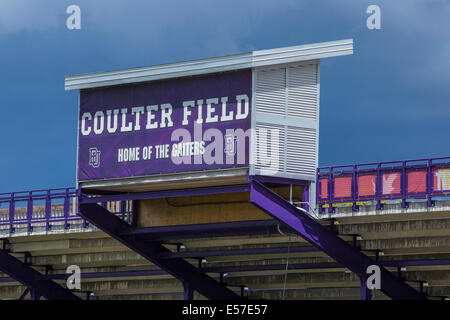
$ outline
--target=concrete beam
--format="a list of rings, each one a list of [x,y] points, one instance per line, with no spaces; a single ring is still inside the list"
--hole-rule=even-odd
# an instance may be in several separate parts
[[[421,220],[433,217],[448,217],[450,212],[450,200],[446,200],[442,201],[435,201],[435,206],[431,207],[427,206],[426,201],[420,202],[408,202],[409,206],[408,208],[402,208],[400,203],[384,204],[382,210],[377,210],[375,205],[368,205],[360,206],[358,211],[354,212],[351,206],[342,207],[335,207],[335,212],[332,214],[327,213],[322,216],[325,218],[338,218],[343,221],[347,219],[354,221],[367,222],[384,220],[391,221],[401,221],[405,219],[412,219],[410,218]]]
[[[435,237],[450,236],[450,218],[446,218],[421,220],[397,221],[389,221],[373,223],[365,223],[343,224],[338,225],[337,227],[339,234],[357,234],[361,236],[366,240],[381,239],[409,238],[426,237]]]
[[[135,265],[151,265],[148,261],[138,254],[130,250],[126,251],[114,252],[86,253],[82,254],[69,254],[31,257],[32,266],[43,266],[50,265],[57,269],[64,269],[71,265],[77,265],[81,267],[93,267],[112,266]]]
[[[51,240],[31,242],[27,242],[11,243],[8,247],[9,251],[14,253],[21,252],[28,252],[35,256],[70,254],[74,254],[106,252],[125,251],[130,250],[116,240],[111,238],[91,238],[89,239],[69,239]]]
[[[357,243],[361,245],[361,249],[370,250],[380,249],[393,254],[424,253],[450,253],[450,236],[436,237],[427,236],[429,237],[406,238],[386,239],[362,240]]]

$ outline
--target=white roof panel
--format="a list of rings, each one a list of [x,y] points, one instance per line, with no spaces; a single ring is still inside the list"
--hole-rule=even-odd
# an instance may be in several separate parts
[[[120,70],[69,76],[65,76],[65,90],[70,90],[90,88],[124,84],[179,77],[189,76],[234,70],[294,62],[319,59],[353,54],[353,39],[345,39],[347,40],[334,41],[265,50],[254,51],[248,53],[219,57],[160,65]]]

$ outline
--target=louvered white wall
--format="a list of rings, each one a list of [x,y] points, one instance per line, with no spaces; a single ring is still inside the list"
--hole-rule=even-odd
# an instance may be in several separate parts
[[[317,110],[318,104],[318,93],[317,64],[310,64],[310,65],[291,67],[288,68],[287,84],[288,90],[287,96],[288,116],[297,117],[316,120],[318,116]]]
[[[281,177],[315,181],[316,171],[318,163],[318,134],[319,112],[319,63],[314,61],[300,64],[291,64],[267,68],[255,68],[253,74],[253,109],[252,116],[253,126],[256,130],[256,134],[253,140],[251,174],[262,175],[275,175]]]

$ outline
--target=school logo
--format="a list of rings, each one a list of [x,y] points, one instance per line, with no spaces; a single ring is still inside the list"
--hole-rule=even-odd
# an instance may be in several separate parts
[[[94,168],[98,168],[100,165],[100,156],[101,152],[97,148],[93,147],[95,148],[89,148],[89,165],[90,165]]]
[[[225,142],[225,147],[224,151],[226,155],[230,156],[234,156],[236,153],[236,140],[234,134],[227,134],[224,136]]]

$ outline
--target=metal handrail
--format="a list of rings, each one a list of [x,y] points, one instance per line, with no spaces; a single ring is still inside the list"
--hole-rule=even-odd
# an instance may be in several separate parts
[[[403,207],[408,207],[408,200],[415,199],[426,199],[428,207],[434,205],[433,197],[450,197],[450,190],[441,190],[434,185],[436,173],[443,169],[448,170],[449,176],[445,176],[449,183],[441,181],[441,185],[450,186],[450,157],[441,157],[439,158],[402,160],[398,161],[377,162],[346,165],[318,167],[317,172],[316,195],[318,212],[322,214],[326,205],[330,213],[334,213],[334,206],[340,203],[351,203],[354,211],[358,210],[361,202],[370,202],[375,201],[378,209],[383,209],[383,201],[400,199]],[[35,227],[45,226],[45,230],[50,230],[55,225],[63,224],[65,228],[69,228],[75,222],[81,223],[84,228],[88,226],[88,222],[79,216],[78,197],[95,197],[95,195],[86,195],[74,187],[33,190],[4,193],[0,194],[0,231],[7,230],[14,232],[16,228],[26,228],[30,232]],[[119,198],[100,203],[118,216],[130,222],[134,218],[132,201]],[[383,175],[393,173],[400,177],[400,187],[396,193],[383,193]],[[358,181],[360,176],[373,175],[375,185],[373,194],[360,195]],[[424,183],[419,191],[408,190],[408,178],[410,173],[415,171],[424,173]],[[336,187],[335,182],[339,177],[349,177],[350,184],[347,196],[336,197],[335,191]],[[25,202],[27,206],[17,207],[18,202]],[[326,196],[322,197],[323,186],[326,191]],[[43,204],[36,205],[37,202],[43,202]],[[1,208],[6,203],[6,208]]]
[[[441,170],[450,168],[450,157],[438,157],[440,158],[419,159],[355,164],[349,165],[318,167],[317,172],[317,203],[320,213],[323,213],[324,206],[328,206],[329,213],[334,213],[334,205],[341,203],[351,203],[354,211],[358,211],[360,202],[369,201],[376,201],[377,209],[382,209],[383,206],[382,201],[400,199],[403,208],[408,207],[408,200],[415,199],[426,199],[428,207],[434,205],[433,197],[450,197],[450,191],[443,188],[439,189],[434,184],[435,177],[440,179],[450,179],[450,174],[447,178],[447,171],[442,171],[445,176],[441,175],[437,175]],[[359,188],[359,176],[372,176],[374,183],[374,190],[373,194],[360,195]],[[420,187],[420,191],[412,190],[408,190],[408,179],[411,172],[422,172],[425,178],[423,183]],[[383,176],[393,174],[400,178],[398,192],[383,192],[385,182]],[[346,177],[350,180],[350,186],[346,190],[340,189],[336,190],[336,179]],[[346,191],[347,196],[336,197],[336,191]],[[441,186],[448,185],[447,180],[444,183],[440,180]],[[326,192],[326,196],[323,196],[323,192]]]
[[[77,189],[73,187],[67,188],[62,188],[34,190],[5,193],[0,193],[0,206],[7,204],[6,208],[0,208],[0,232],[3,231],[15,232],[17,228],[25,228],[29,233],[36,227],[45,227],[45,230],[49,230],[54,226],[63,224],[65,229],[69,229],[72,224],[81,224],[84,229],[89,226],[88,222],[79,215],[79,203],[78,199],[81,195]],[[101,203],[102,206],[108,207],[114,214],[130,223],[133,216],[131,201],[121,200]],[[19,202],[25,202],[26,206],[16,207]],[[37,205],[36,202],[45,202]]]

